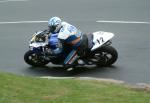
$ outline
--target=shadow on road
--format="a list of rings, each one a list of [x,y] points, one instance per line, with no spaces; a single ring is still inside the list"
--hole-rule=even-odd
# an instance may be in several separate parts
[[[43,67],[32,67],[26,68],[26,72],[29,74],[36,76],[45,76],[60,77],[73,77],[80,76],[82,74],[91,74],[89,73],[93,74],[94,73],[105,72],[105,73],[110,70],[111,71],[115,69],[116,69],[118,68],[114,66],[106,67],[90,67],[86,66],[82,67],[77,67],[70,71],[68,71],[62,67],[60,66],[48,67],[50,66],[47,66]]]

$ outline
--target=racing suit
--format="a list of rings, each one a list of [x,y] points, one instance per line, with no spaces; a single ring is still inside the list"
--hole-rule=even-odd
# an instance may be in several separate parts
[[[66,51],[64,50],[65,48],[67,52],[68,50],[71,52],[67,53],[66,57],[64,61],[64,66],[68,67],[73,65],[73,64],[79,57],[84,55],[84,53],[88,46],[88,40],[86,36],[87,35],[82,34],[81,31],[80,31],[74,26],[66,22],[62,22],[62,26],[59,32],[57,37],[58,39],[58,46],[57,50],[55,54],[60,53],[63,51],[61,50]]]

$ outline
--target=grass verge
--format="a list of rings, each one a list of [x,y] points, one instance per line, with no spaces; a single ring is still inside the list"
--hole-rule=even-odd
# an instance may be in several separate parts
[[[99,80],[88,80],[68,79],[49,79],[35,78],[31,77],[19,76],[12,74],[4,73],[0,73],[0,103],[150,103],[150,92],[146,91],[140,91],[134,90],[125,86],[118,84],[111,83],[98,81]]]

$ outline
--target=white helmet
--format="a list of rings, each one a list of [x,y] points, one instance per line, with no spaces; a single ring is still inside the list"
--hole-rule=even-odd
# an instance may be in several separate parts
[[[50,29],[50,32],[54,33],[58,33],[61,27],[61,19],[58,17],[52,17],[50,20],[49,18],[48,25]]]

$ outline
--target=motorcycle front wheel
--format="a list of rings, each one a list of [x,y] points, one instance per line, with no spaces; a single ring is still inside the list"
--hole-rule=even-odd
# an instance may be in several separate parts
[[[33,51],[30,50],[26,52],[24,56],[24,61],[28,64],[32,66],[44,66],[50,62],[44,59],[40,58],[39,54]]]
[[[110,46],[105,46],[100,48],[94,52],[94,58],[96,62],[97,66],[110,66],[115,63],[118,57],[118,53],[116,49],[114,47]]]

